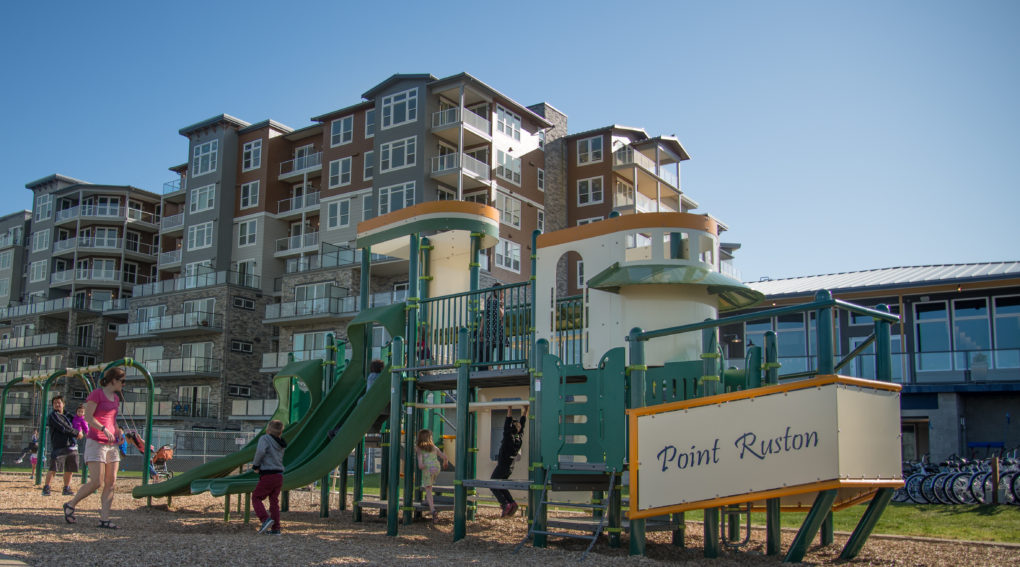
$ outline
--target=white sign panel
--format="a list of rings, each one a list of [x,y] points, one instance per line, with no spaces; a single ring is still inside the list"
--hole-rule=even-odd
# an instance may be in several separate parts
[[[764,492],[840,479],[882,479],[898,478],[900,473],[899,416],[899,397],[896,391],[868,389],[830,383],[820,387],[812,387],[657,413],[637,416],[637,511],[673,506]],[[858,460],[871,470],[841,470],[840,460]],[[841,449],[840,426],[853,428],[849,450]],[[750,496],[742,501],[756,500]]]

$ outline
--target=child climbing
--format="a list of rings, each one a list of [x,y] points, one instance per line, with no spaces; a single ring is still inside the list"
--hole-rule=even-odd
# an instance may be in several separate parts
[[[416,448],[418,468],[422,471],[422,486],[425,491],[425,498],[430,510],[430,525],[434,525],[436,518],[436,512],[434,504],[433,487],[439,472],[450,463],[446,455],[432,442],[432,432],[427,429],[423,429],[418,432],[416,440]]]
[[[523,441],[523,433],[527,420],[529,407],[525,406],[519,422],[514,420],[512,407],[508,408],[508,413],[504,423],[503,436],[497,457],[497,465],[492,474],[490,479],[507,479],[511,476],[515,461],[519,459],[520,452]],[[495,489],[491,489],[502,509],[501,517],[512,516],[516,511],[518,506],[510,492],[505,489]]]
[[[258,533],[264,533],[268,530],[271,535],[280,535],[281,531],[279,499],[282,487],[284,468],[283,462],[284,450],[287,444],[281,436],[284,428],[283,423],[279,420],[271,420],[266,428],[266,434],[259,439],[255,455],[252,462],[252,469],[259,474],[259,480],[252,495],[252,504],[261,524]],[[263,502],[268,496],[270,504],[270,509],[268,515]]]

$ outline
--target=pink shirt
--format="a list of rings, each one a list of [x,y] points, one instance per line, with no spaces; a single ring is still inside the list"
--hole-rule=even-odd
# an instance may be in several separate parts
[[[119,400],[114,393],[114,400],[109,400],[106,396],[102,388],[97,388],[91,392],[85,401],[96,403],[96,408],[92,416],[110,433],[111,437],[115,435],[116,427],[115,421],[119,405]],[[108,439],[101,429],[91,427],[87,434],[87,438],[103,443],[116,444],[116,439]]]

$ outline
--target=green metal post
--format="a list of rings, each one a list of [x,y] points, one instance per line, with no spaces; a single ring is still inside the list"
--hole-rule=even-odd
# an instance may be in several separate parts
[[[65,368],[54,372],[45,381],[42,388],[41,401],[40,421],[37,427],[39,432],[38,449],[39,460],[35,472],[34,484],[37,486],[41,484],[42,480],[43,464],[43,456],[46,455],[46,446],[49,405],[49,392],[52,382],[57,378],[63,376],[66,372]]]
[[[470,262],[469,283],[471,292],[475,292],[479,290],[479,275],[480,265],[481,243],[482,233],[471,233],[470,250]]]
[[[816,311],[816,329],[818,353],[818,375],[831,374],[835,373],[833,355],[834,351],[833,336],[833,316],[831,307],[822,307]],[[826,290],[816,292],[815,300],[819,302],[832,300],[832,294]]]
[[[361,262],[360,289],[359,300],[361,311],[366,311],[369,307],[370,301],[371,281],[370,276],[371,272],[370,268],[371,264],[371,246],[366,246],[361,249]]]
[[[887,321],[875,318],[874,320],[876,343],[876,380],[890,382],[893,380],[892,372],[891,331],[891,324]],[[881,304],[876,307],[877,311],[890,312],[889,305]]]
[[[858,524],[845,545],[839,559],[848,561],[856,557],[864,545],[894,494],[894,488],[879,488]]]
[[[703,511],[704,549],[704,556],[707,558],[714,558],[718,557],[721,551],[720,534],[719,530],[720,522],[720,509],[716,507],[714,508],[708,508]]]
[[[289,512],[289,491],[282,491],[280,501],[280,506],[281,512]]]
[[[831,512],[831,508],[837,494],[837,490],[827,490],[819,492],[813,505],[796,536],[783,562],[801,562],[810,544],[826,516]]]
[[[723,384],[720,383],[718,340],[718,328],[712,328],[702,329],[702,342],[703,346],[701,355],[703,363],[703,374],[700,381],[703,387],[702,392],[702,396],[710,396],[723,393]]]
[[[231,497],[230,493],[226,493],[224,497],[224,522],[230,522],[230,507]]]
[[[356,448],[355,458],[356,466],[354,481],[353,499],[352,511],[353,521],[358,522],[362,521],[362,508],[358,503],[362,501],[364,490],[365,460],[365,442],[363,438]],[[346,502],[346,491],[341,496],[342,501]]]
[[[631,393],[630,406],[633,410],[646,406],[645,391],[645,377],[646,371],[644,343],[639,337],[643,330],[636,327],[631,329],[628,338],[629,343],[630,373],[630,387]],[[646,546],[646,523],[644,519],[630,519],[630,538],[629,555],[644,555]],[[631,494],[631,510],[636,509],[638,503]]]
[[[478,440],[477,429],[477,414],[468,411],[467,417],[468,421],[467,434],[467,439],[470,444],[468,448],[468,455],[467,468],[465,472],[465,478],[477,479]],[[473,502],[468,502],[467,507],[467,520],[472,522],[475,518],[476,504]],[[477,401],[477,388],[470,388],[468,400],[468,404]],[[468,488],[468,496],[476,494],[474,488]]]
[[[833,512],[830,510],[823,520],[820,530],[820,543],[824,546],[833,544],[834,539]]]
[[[338,510],[342,511],[346,510],[347,506],[346,498],[348,490],[348,465],[350,456],[349,456],[343,460],[337,471],[339,475],[338,504]],[[356,446],[356,453],[360,452],[363,441]]]
[[[458,541],[466,537],[466,527],[467,495],[466,488],[462,483],[468,478],[466,475],[469,439],[467,433],[468,428],[470,355],[467,329],[462,327],[458,329],[457,344],[457,357],[456,364],[458,372],[457,377],[457,413],[456,418],[457,438],[455,448],[455,478],[454,533],[453,541]]]
[[[399,496],[401,411],[402,384],[401,380],[402,372],[398,372],[398,368],[403,368],[403,347],[401,338],[397,337],[393,339],[391,354],[391,384],[389,454],[387,518],[387,536],[397,536],[397,525],[400,517],[399,510]]]
[[[621,545],[622,521],[622,484],[618,489],[614,490],[609,503],[608,533],[609,547],[618,549]]]
[[[2,461],[2,456],[4,444],[4,436],[6,416],[7,399],[10,388],[23,381],[23,377],[19,377],[13,379],[4,386],[0,400],[0,461]]]
[[[245,493],[244,504],[244,516],[243,514],[244,523],[246,524],[250,522],[251,500],[251,493]]]
[[[380,447],[381,451],[380,466],[380,501],[388,501],[389,479],[389,468],[390,450],[391,444],[389,440],[391,435],[389,424],[391,420],[387,420],[382,423],[380,430]],[[386,517],[386,507],[380,507],[380,517]]]
[[[685,512],[679,512],[681,513],[672,514],[672,522],[676,527],[672,531],[672,543],[675,547],[686,548],[685,535],[686,528],[685,521]]]
[[[766,499],[766,555],[778,555],[781,551],[782,544],[781,527],[781,499],[777,498]],[[778,369],[779,371],[777,336],[775,332],[770,330],[766,332],[764,338],[765,344],[764,349],[765,361],[764,365],[765,371],[765,385],[778,385]]]
[[[530,472],[529,509],[530,519],[536,531],[545,531],[547,524],[547,508],[540,505],[542,486],[545,481],[546,469],[543,456],[542,436],[543,432],[543,423],[541,419],[544,402],[543,384],[544,380],[545,361],[549,351],[549,342],[542,338],[535,343],[534,362],[534,371],[531,389],[533,394],[531,407],[529,412],[530,430],[530,463],[529,468]],[[547,541],[547,535],[535,533],[533,537],[532,545],[537,548],[545,548]],[[549,382],[544,382],[547,389]],[[617,533],[617,542],[619,537]]]

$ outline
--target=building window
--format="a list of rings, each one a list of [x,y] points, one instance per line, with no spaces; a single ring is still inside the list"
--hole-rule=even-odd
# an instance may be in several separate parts
[[[340,201],[332,202],[327,205],[327,229],[334,229],[348,226],[350,222],[350,199],[345,199]]]
[[[5,297],[9,295],[9,291],[10,281],[9,279],[0,279],[0,296]]]
[[[0,269],[9,269],[11,266],[13,251],[12,250],[8,250],[0,253]]]
[[[595,222],[603,220],[603,216],[598,216],[592,217],[577,220],[577,226],[581,226],[589,224]]]
[[[451,201],[456,200],[456,193],[452,190],[441,186],[437,188],[437,200],[442,201]]]
[[[257,233],[257,220],[240,221],[239,226],[238,246],[241,247],[253,245],[256,243]]]
[[[190,173],[193,178],[216,170],[218,163],[218,140],[212,140],[212,141],[194,146],[192,166]]]
[[[254,181],[241,185],[240,206],[241,209],[250,208],[258,206],[259,202],[260,181]]]
[[[367,110],[365,114],[365,137],[370,138],[374,136],[375,124],[375,109],[373,108]]]
[[[577,205],[582,206],[601,203],[603,200],[603,189],[602,176],[590,178],[577,181]]]
[[[584,266],[583,260],[576,261],[576,287],[580,288],[584,287],[585,282],[583,265]]]
[[[500,222],[509,226],[516,228],[521,228],[521,201],[503,193],[497,193],[496,203],[496,207],[500,212]]]
[[[384,144],[381,147],[381,153],[380,172],[386,172],[412,166],[416,164],[416,136],[407,138]]]
[[[488,199],[487,192],[481,192],[473,193],[468,195],[464,195],[464,202],[472,202],[485,205],[488,204]]]
[[[261,164],[261,158],[262,140],[258,139],[244,144],[242,156],[242,170],[247,171],[259,168]]]
[[[373,201],[372,199],[372,195],[364,195],[362,198],[362,221],[366,220],[371,217],[372,205]]]
[[[331,147],[346,144],[353,140],[353,116],[346,116],[331,122]]]
[[[45,251],[49,249],[51,232],[49,228],[33,233],[32,240],[32,251],[35,252]]]
[[[415,121],[417,118],[417,88],[416,88],[383,97],[382,102],[382,130],[403,124]]]
[[[228,395],[234,397],[240,397],[249,398],[251,395],[251,390],[250,386],[236,385],[232,384],[228,386]],[[246,344],[250,350],[252,345],[249,343],[242,343],[239,341],[232,341],[232,350],[238,350],[233,348],[235,343]],[[249,353],[253,351],[248,350],[246,351],[237,351],[240,352],[245,352]]]
[[[546,134],[545,130],[540,130],[538,133],[538,145],[539,149],[544,149]]]
[[[244,341],[236,340],[231,340],[231,350],[235,352],[248,353],[253,353],[253,343]]]
[[[1020,296],[993,297],[993,319],[996,359],[995,363],[997,368],[1020,368]]]
[[[581,165],[600,162],[602,161],[602,146],[603,140],[601,136],[594,137],[578,140],[577,145],[577,164]]]
[[[540,168],[536,168],[537,180],[537,188],[541,191],[545,191],[545,176],[544,169]]]
[[[521,138],[521,117],[497,104],[497,130],[507,136],[519,141]]]
[[[374,151],[366,151],[364,155],[364,162],[363,179],[367,181],[372,179],[374,175]]]
[[[945,301],[934,302],[916,303],[914,307],[915,331],[916,335],[917,371],[927,371],[950,370],[952,366],[951,357],[951,344],[948,309]]]
[[[351,184],[351,177],[352,157],[346,157],[338,160],[331,161],[329,167],[329,187],[332,188]]]
[[[413,205],[415,201],[415,182],[411,182],[382,188],[379,191],[379,205],[378,214],[383,215]]]
[[[536,227],[539,232],[544,233],[545,229],[544,225],[545,221],[545,215],[544,210],[537,210],[537,216]]]
[[[52,194],[38,195],[35,201],[35,211],[34,220],[37,221],[47,220],[51,218],[53,209],[53,198]]]
[[[501,150],[497,150],[497,167],[496,171],[497,175],[517,185],[521,184],[521,160],[513,158],[510,154]]]
[[[190,226],[188,230],[187,250],[193,250],[205,248],[212,246],[213,238],[213,222],[211,221]]]
[[[241,296],[232,296],[232,303],[233,307],[251,311],[255,310],[256,303],[253,299]]]
[[[215,185],[208,185],[191,190],[189,210],[191,213],[195,213],[212,209],[215,202]]]
[[[47,277],[47,260],[39,260],[41,261],[32,262],[30,269],[30,277],[29,281],[33,283],[45,281]]]
[[[970,370],[974,368],[987,369],[991,367],[991,335],[988,302],[986,298],[953,300],[953,342],[955,354],[955,366],[957,370]]]
[[[496,246],[495,265],[516,273],[520,273],[520,264],[521,244],[512,241],[500,239]]]

